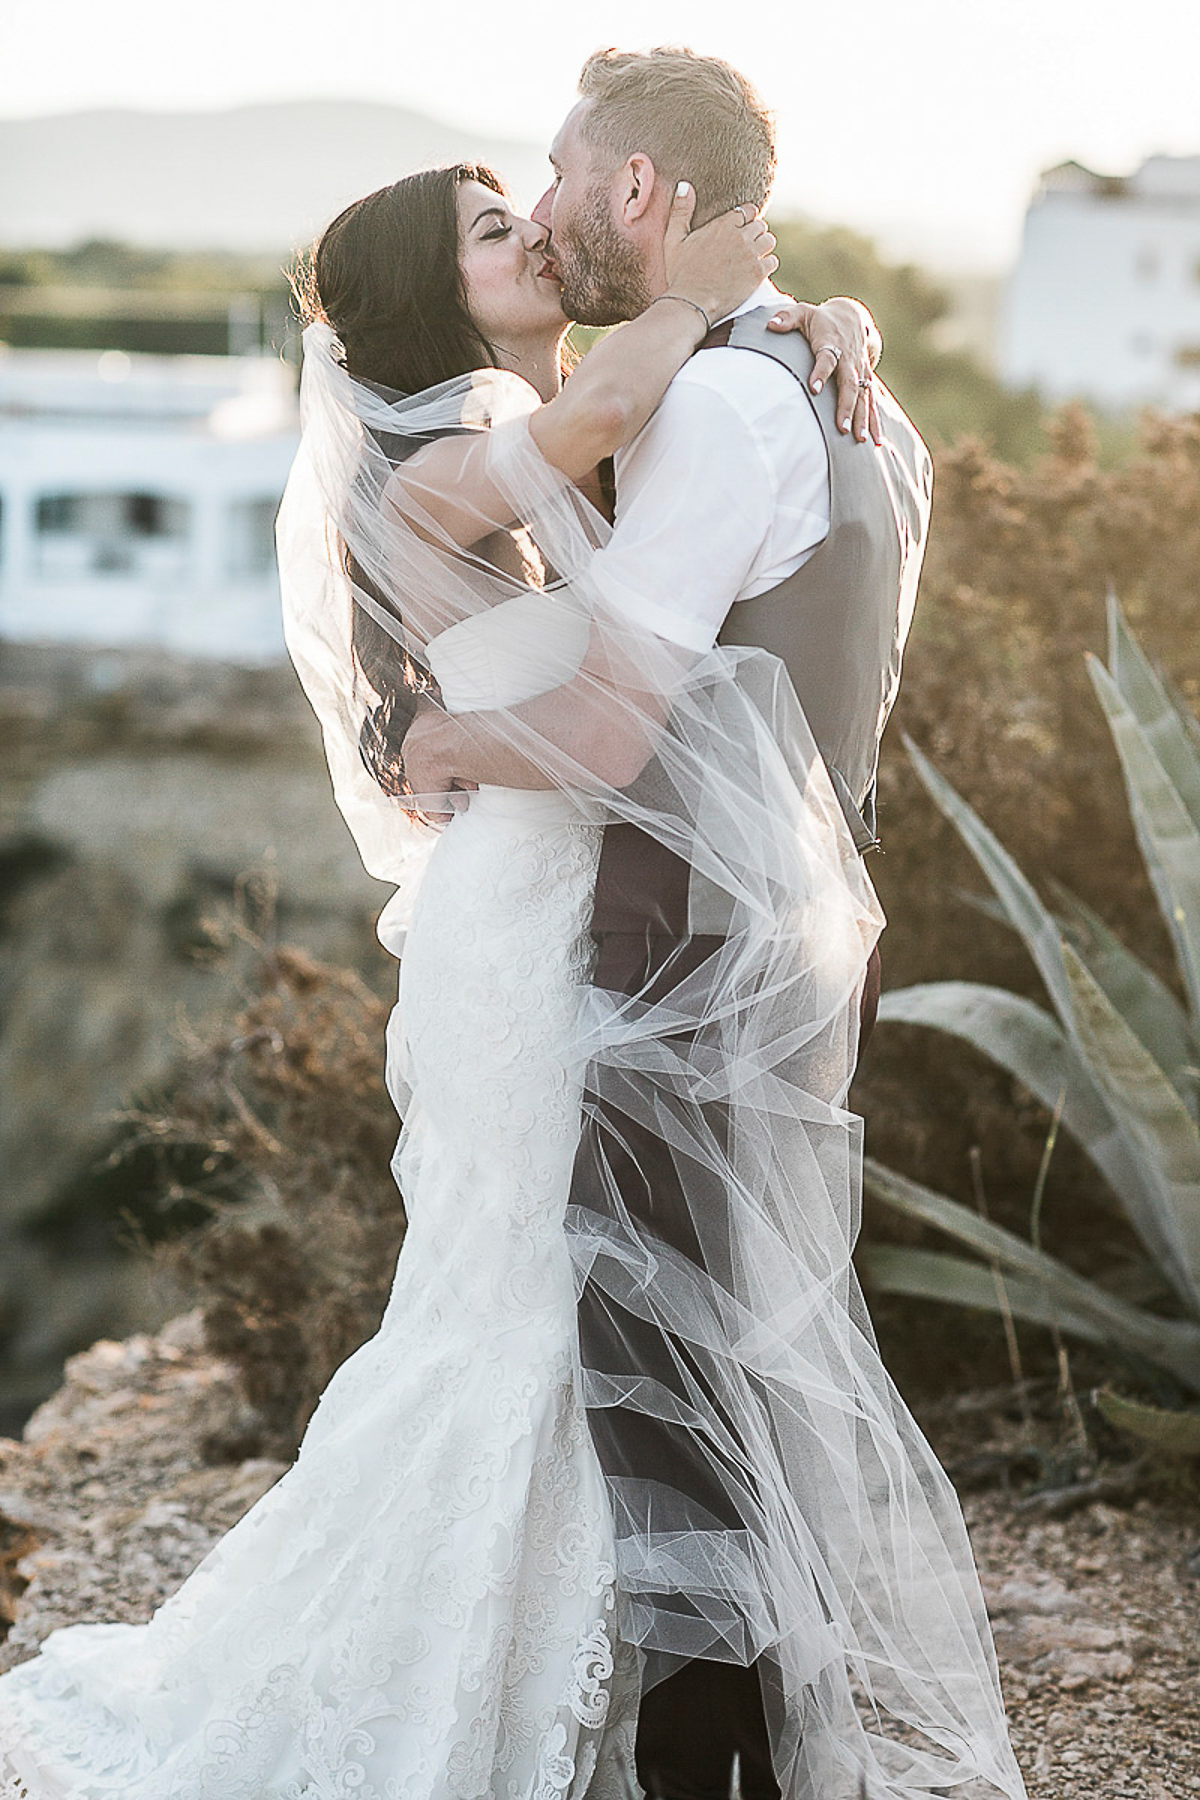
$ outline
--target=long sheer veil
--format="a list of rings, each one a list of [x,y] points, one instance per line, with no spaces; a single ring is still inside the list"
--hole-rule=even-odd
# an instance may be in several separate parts
[[[719,1505],[660,1475],[609,1478],[626,1630],[643,1651],[651,1681],[689,1657],[761,1663],[776,1769],[786,1798],[936,1793],[978,1780],[1007,1796],[1024,1792],[1008,1741],[992,1644],[965,1527],[952,1488],[882,1367],[851,1261],[860,1215],[860,1121],[847,1109],[865,965],[883,919],[789,680],[778,661],[754,649],[685,653],[638,625],[636,594],[614,602],[600,576],[610,527],[537,452],[527,426],[538,397],[518,376],[488,369],[411,398],[386,397],[347,376],[334,334],[319,324],[305,332],[302,443],[279,522],[287,644],[322,727],[335,793],[368,869],[398,885],[397,909],[410,905],[439,834],[372,779],[361,752],[362,723],[376,700],[352,655],[352,611],[361,606],[434,675],[446,644],[477,658],[489,732],[536,763],[587,819],[633,823],[687,862],[696,910],[722,923],[709,954],[673,985],[628,997],[593,988],[582,1000],[577,1054],[587,1066],[587,1108],[614,1110],[653,1132],[673,1162],[690,1223],[686,1251],[631,1213],[618,1180],[593,1182],[566,1214],[577,1283],[618,1321],[632,1316],[656,1349],[580,1370],[588,1407],[630,1409],[687,1434]],[[521,669],[526,694],[561,689],[609,707],[623,786],[611,785],[530,704],[505,705],[509,670]],[[462,439],[458,509],[475,509],[478,530],[446,527],[446,499],[411,448],[450,434]]]

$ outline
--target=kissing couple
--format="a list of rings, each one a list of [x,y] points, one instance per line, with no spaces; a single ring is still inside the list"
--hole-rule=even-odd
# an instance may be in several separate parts
[[[0,1678],[0,1795],[85,1800],[724,1800],[736,1775],[744,1800],[902,1800],[952,1790],[1021,1797],[974,1563],[954,1491],[882,1368],[851,1260],[859,1220],[861,1128],[846,1095],[873,1017],[882,916],[867,874],[880,737],[895,695],[929,517],[930,465],[925,446],[870,368],[871,322],[852,301],[800,307],[774,289],[774,241],[762,218],[776,165],[772,122],[748,81],[719,59],[665,49],[592,56],[552,152],[554,184],[525,220],[489,169],[467,164],[412,175],[346,209],[319,239],[308,272],[301,444],[277,532],[288,647],[321,725],[334,793],[367,868],[395,888],[377,929],[401,966],[385,1047],[407,1228],[382,1325],[330,1380],[293,1466],[144,1626],[84,1623],[53,1633],[37,1656]],[[621,325],[570,368],[568,320]]]

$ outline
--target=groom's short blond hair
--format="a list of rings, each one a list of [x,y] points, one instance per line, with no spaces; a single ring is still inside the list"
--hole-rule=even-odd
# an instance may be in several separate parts
[[[727,62],[666,45],[645,52],[597,51],[583,65],[579,93],[592,103],[581,118],[581,136],[613,168],[638,151],[650,157],[658,173],[672,183],[685,178],[693,183],[697,196],[697,223],[746,201],[764,207],[776,172],[775,122],[750,82]]]

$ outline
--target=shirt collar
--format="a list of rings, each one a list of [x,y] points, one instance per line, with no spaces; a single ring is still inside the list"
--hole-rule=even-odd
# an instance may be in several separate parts
[[[738,307],[713,324],[723,323],[759,308],[789,303],[789,297],[778,290],[772,281],[768,278]]]

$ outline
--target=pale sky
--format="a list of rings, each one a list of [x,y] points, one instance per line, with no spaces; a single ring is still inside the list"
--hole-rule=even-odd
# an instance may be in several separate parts
[[[512,137],[547,141],[571,102],[579,64],[597,46],[681,42],[729,58],[751,76],[779,117],[781,165],[777,204],[868,230],[890,250],[951,266],[1006,265],[1014,256],[1024,209],[1039,170],[1069,156],[1107,172],[1127,172],[1152,152],[1200,154],[1200,0],[1003,0],[855,0],[852,6],[785,5],[779,0],[608,0],[602,8],[523,0],[507,7],[474,0],[344,0],[332,5],[300,0],[211,0],[184,9],[156,0],[62,0],[9,8],[0,35],[0,116],[24,116],[109,105],[164,110],[220,107],[249,101],[326,96],[382,99]]]

